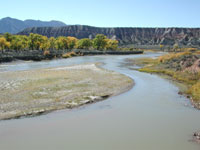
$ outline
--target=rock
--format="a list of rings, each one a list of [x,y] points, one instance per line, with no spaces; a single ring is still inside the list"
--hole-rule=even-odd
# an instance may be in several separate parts
[[[193,135],[196,141],[200,142],[200,132],[195,132]]]
[[[99,101],[97,100],[102,100],[102,97],[100,96],[88,96],[88,97],[90,100],[90,102]]]
[[[178,93],[179,95],[183,95],[183,92],[179,91]]]
[[[196,137],[198,134],[197,132],[196,132],[192,135]]]
[[[187,96],[188,100],[190,97],[188,94]]]
[[[111,95],[106,95],[102,96],[89,96],[87,97],[91,100],[88,102],[86,103],[89,103],[102,100],[105,99],[106,99]]]

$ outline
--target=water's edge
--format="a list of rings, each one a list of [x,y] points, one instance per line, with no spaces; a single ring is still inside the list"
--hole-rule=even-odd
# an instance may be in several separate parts
[[[28,70],[32,69],[53,67],[70,65],[75,64],[100,62],[104,63],[103,68],[121,73],[133,79],[134,79],[134,87],[128,91],[119,95],[111,97],[106,100],[91,105],[83,106],[70,110],[62,110],[32,118],[16,119],[0,122],[0,149],[13,150],[36,150],[34,149],[43,150],[67,149],[74,150],[117,150],[126,149],[153,150],[157,149],[166,150],[199,150],[199,144],[193,143],[193,132],[199,130],[200,120],[199,121],[200,112],[192,107],[188,99],[181,95],[177,94],[179,90],[173,83],[156,75],[135,71],[121,65],[126,58],[155,57],[163,54],[159,53],[148,53],[141,55],[117,56],[94,56],[76,57],[64,60],[57,60],[38,62],[26,62],[12,63],[7,66],[0,66],[0,71],[5,71]]]

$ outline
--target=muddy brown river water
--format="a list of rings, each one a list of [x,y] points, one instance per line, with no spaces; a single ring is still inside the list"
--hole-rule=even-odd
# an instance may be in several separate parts
[[[125,93],[94,104],[84,106],[70,110],[64,110],[53,112],[49,114],[31,118],[16,119],[4,121],[0,121],[0,150],[83,150],[171,150],[200,150],[200,145],[192,141],[192,136],[193,132],[200,130],[200,111],[192,107],[188,99],[178,94],[178,88],[171,82],[158,76],[132,70],[129,66],[123,65],[126,58],[153,57],[161,55],[163,53],[146,53],[142,55],[112,56],[92,56],[76,57],[68,59],[64,59],[38,62],[23,62],[23,61],[1,64],[0,67],[0,72],[9,71],[26,70],[62,66],[92,62],[103,62],[103,68],[116,71],[124,74],[134,79],[135,85],[132,89]]]

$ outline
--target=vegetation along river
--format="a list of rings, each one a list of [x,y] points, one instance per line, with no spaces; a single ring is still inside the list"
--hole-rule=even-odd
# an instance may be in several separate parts
[[[71,110],[61,110],[44,115],[35,117],[0,121],[0,149],[5,150],[56,150],[54,149],[62,150],[66,149],[73,150],[128,150],[134,149],[139,150],[200,150],[200,145],[192,141],[192,134],[200,129],[200,111],[192,107],[188,99],[178,94],[178,88],[171,82],[158,76],[140,72],[134,70],[129,66],[124,65],[126,58],[153,57],[161,55],[163,53],[147,53],[140,55],[112,56],[113,55],[101,56],[93,56],[75,57],[68,59],[61,59],[48,61],[34,62],[25,62],[23,61],[0,64],[0,72],[9,71],[28,70],[51,67],[66,66],[74,64],[101,62],[103,63],[102,67],[111,70],[124,74],[132,78],[135,83],[134,87],[130,90],[120,95],[108,98],[107,100],[89,105],[85,105]]]

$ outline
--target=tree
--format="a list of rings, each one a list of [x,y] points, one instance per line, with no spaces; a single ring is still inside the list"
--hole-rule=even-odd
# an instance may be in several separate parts
[[[33,50],[34,48],[34,35],[35,34],[31,33],[29,35],[29,40],[28,45],[29,43],[29,49]]]
[[[12,40],[12,35],[10,33],[6,32],[4,35],[4,36],[6,40],[6,41],[11,42]]]
[[[164,46],[165,45],[160,44],[160,50],[163,50]]]
[[[7,42],[5,38],[4,37],[0,37],[0,50],[2,50],[2,54],[4,49],[9,49],[10,45],[10,42]]]
[[[83,49],[88,49],[93,46],[93,48],[100,50],[104,50],[108,49],[113,50],[117,49],[118,45],[118,41],[109,39],[104,35],[102,34],[97,34],[95,38],[92,40],[88,38],[86,38],[78,40],[77,38],[69,36],[67,37],[61,36],[57,38],[44,36],[39,34],[30,33],[29,36],[23,35],[12,35],[8,33],[3,34],[5,35],[0,35],[1,41],[1,45],[0,49],[5,50],[3,49],[8,49],[10,48],[14,50],[51,50],[58,49],[56,50],[72,49],[76,48]]]
[[[5,49],[9,49],[11,45],[10,42],[6,42],[5,45]]]
[[[39,50],[41,45],[42,41],[44,41],[43,36],[42,35],[30,33],[29,36],[29,43],[28,41],[29,45],[29,49],[33,50],[36,49],[34,50]]]
[[[69,49],[68,48],[68,41],[66,37],[60,36],[62,37],[58,37],[55,42],[55,46],[57,50]]]
[[[41,40],[40,49],[44,50],[48,50],[50,47],[50,43],[49,39],[45,36],[42,36],[40,40]]]
[[[91,39],[86,38],[78,40],[77,44],[77,48],[80,49],[89,49],[92,45],[92,41],[90,40]]]
[[[24,50],[28,48],[28,37],[26,36],[16,35],[14,36],[13,37],[11,43],[11,49],[16,50]]]
[[[73,49],[75,47],[78,40],[77,38],[68,36],[67,39],[68,50],[69,49]]]
[[[11,43],[11,48],[15,50],[21,50],[23,47],[22,40],[20,38],[16,37],[14,37]]]
[[[29,40],[27,36],[26,35],[23,35],[21,36],[22,42],[23,47],[22,45],[23,49],[23,50],[28,49],[28,40]]]
[[[50,37],[49,39],[50,45],[50,50],[54,50],[56,47],[55,45],[56,43],[55,44],[56,40],[54,37]]]
[[[106,40],[106,49],[111,50],[116,50],[118,46],[118,41],[117,40],[107,39]]]
[[[102,50],[105,49],[107,42],[106,41],[107,37],[105,35],[101,34],[97,34],[95,38],[93,40],[93,47],[98,50]]]

